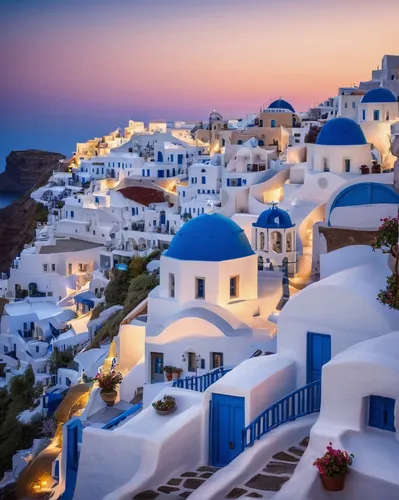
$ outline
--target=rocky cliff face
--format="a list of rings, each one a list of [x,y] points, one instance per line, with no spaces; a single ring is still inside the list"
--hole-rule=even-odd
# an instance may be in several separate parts
[[[0,210],[0,272],[6,272],[17,254],[24,248],[24,244],[29,242],[34,238],[36,218],[38,213],[36,203],[29,197],[32,191],[47,183],[53,171],[58,168],[58,161],[65,158],[62,154],[30,150],[10,153],[7,158],[6,171],[0,175],[0,192],[13,192],[21,194],[20,198],[8,206]]]
[[[34,187],[42,175],[46,173],[50,176],[53,170],[57,169],[59,159],[65,159],[66,156],[56,153],[34,150],[28,150],[24,151],[13,151],[6,157],[6,168],[4,172],[0,174],[0,192],[10,192],[22,194]]]

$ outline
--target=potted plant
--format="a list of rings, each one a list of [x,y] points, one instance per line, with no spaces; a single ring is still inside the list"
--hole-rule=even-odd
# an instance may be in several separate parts
[[[326,452],[323,457],[316,459],[313,465],[317,467],[324,487],[327,491],[342,491],[344,487],[346,474],[350,465],[351,467],[354,456],[346,451],[332,448],[332,443],[330,442]]]
[[[171,381],[172,380],[173,370],[176,368],[170,365],[165,365],[163,368],[165,375],[167,381]]]
[[[123,378],[121,372],[110,371],[106,373],[98,373],[95,378],[99,385],[101,389],[100,393],[101,397],[105,403],[109,406],[113,406],[117,395],[116,386],[121,383]]]
[[[179,379],[183,370],[180,368],[176,368],[176,366],[173,370],[172,375],[172,379],[175,380]]]
[[[167,415],[175,411],[177,407],[175,399],[171,396],[165,395],[162,400],[159,400],[153,403],[152,404],[153,407],[159,415]]]
[[[381,165],[379,164],[376,164],[372,165],[372,172],[373,174],[380,173],[381,173]]]
[[[370,173],[370,169],[367,165],[363,165],[360,167],[361,173],[362,174],[368,174]]]

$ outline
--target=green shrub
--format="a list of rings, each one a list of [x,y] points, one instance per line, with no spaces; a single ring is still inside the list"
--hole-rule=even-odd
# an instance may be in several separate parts
[[[151,274],[142,274],[138,276],[131,281],[126,299],[124,305],[123,313],[125,317],[128,314],[144,300],[146,299],[150,291],[157,286],[159,282],[157,277]]]
[[[55,346],[50,357],[50,374],[56,374],[59,368],[68,368],[69,363],[73,362],[74,356],[71,347],[64,351],[61,351]]]
[[[93,320],[97,319],[100,315],[105,309],[105,305],[103,302],[99,302],[94,308],[91,313],[90,321]]]

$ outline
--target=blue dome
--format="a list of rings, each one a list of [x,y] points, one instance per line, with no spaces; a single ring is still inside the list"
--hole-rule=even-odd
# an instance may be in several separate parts
[[[169,247],[164,254],[165,256],[180,260],[199,261],[211,261],[216,262],[247,257],[255,254],[254,253],[243,229],[230,219],[220,214],[212,213],[214,214],[204,214],[196,217],[185,223],[173,238]]]
[[[340,146],[363,145],[367,144],[367,141],[361,128],[360,125],[353,120],[346,118],[336,118],[329,121],[323,126],[321,131],[318,136],[316,143],[317,145],[334,146]]]
[[[294,113],[295,113],[295,110],[291,104],[286,101],[282,99],[278,99],[270,104],[268,108],[269,110],[280,109],[288,110]]]
[[[390,103],[397,102],[395,95],[389,90],[381,87],[379,88],[373,89],[367,92],[362,98],[361,103]]]
[[[273,205],[272,208],[266,210],[259,215],[257,222],[253,224],[254,227],[265,228],[263,229],[274,228],[286,229],[296,226],[292,222],[289,214],[285,211]]]

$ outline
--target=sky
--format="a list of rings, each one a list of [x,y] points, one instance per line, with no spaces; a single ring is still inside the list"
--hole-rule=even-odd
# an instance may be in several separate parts
[[[80,0],[0,0],[0,171],[4,165],[6,156],[11,150],[34,148],[61,152],[70,157],[77,143],[95,136],[101,136],[133,119],[204,120],[214,108],[227,118],[244,116],[280,97],[292,103],[297,110],[304,111],[337,92],[337,88],[370,79],[371,71],[380,64],[384,54],[399,54],[399,33],[394,20],[399,18],[399,0]]]

